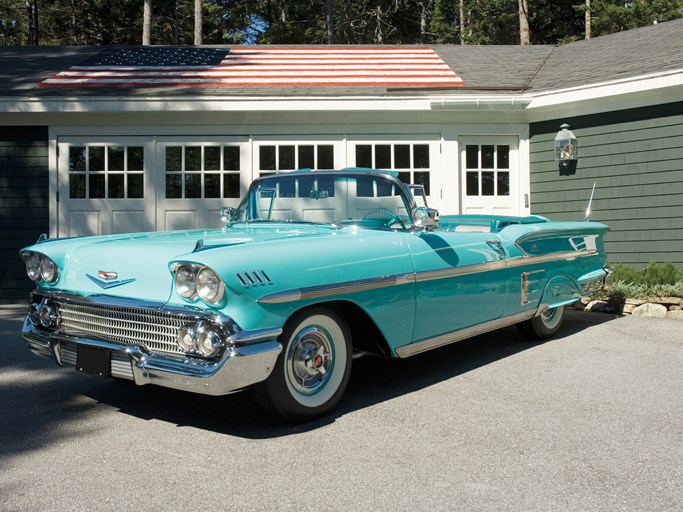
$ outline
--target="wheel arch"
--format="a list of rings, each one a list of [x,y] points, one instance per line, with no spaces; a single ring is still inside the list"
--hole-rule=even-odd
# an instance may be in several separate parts
[[[292,312],[291,317],[304,310],[317,307],[327,307],[339,313],[345,321],[350,331],[352,344],[354,352],[367,352],[381,356],[390,356],[391,352],[386,339],[376,324],[364,309],[351,301],[337,300],[336,301],[318,302],[311,304],[305,306]]]
[[[546,285],[542,294],[541,303],[546,305],[550,309],[573,303],[582,296],[581,290],[577,282],[569,276],[561,274],[557,275],[550,279]]]

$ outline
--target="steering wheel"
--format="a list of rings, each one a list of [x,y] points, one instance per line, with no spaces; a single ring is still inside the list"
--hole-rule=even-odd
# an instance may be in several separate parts
[[[405,224],[397,214],[390,210],[385,208],[377,208],[368,211],[363,215],[362,220],[365,220],[377,214],[388,214],[389,217],[391,217],[390,221],[385,225],[388,227],[397,222],[403,230],[407,229]]]

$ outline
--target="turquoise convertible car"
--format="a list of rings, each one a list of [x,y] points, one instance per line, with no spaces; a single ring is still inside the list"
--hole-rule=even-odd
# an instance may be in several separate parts
[[[564,307],[586,293],[602,288],[606,279],[604,242],[607,226],[591,222],[552,222],[543,217],[441,216],[426,205],[423,189],[402,184],[395,173],[359,169],[335,171],[300,171],[257,178],[239,207],[222,210],[224,227],[216,229],[112,235],[66,239],[42,239],[21,251],[28,275],[36,284],[22,329],[30,350],[80,371],[211,395],[222,395],[251,387],[264,407],[292,423],[325,415],[337,405],[347,385],[354,357],[369,354],[402,358],[516,323],[523,335],[535,339],[549,338],[560,328]]]

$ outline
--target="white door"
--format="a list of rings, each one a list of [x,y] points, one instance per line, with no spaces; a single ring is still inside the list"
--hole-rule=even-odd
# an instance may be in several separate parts
[[[187,137],[173,139],[167,138],[158,140],[156,151],[158,174],[156,196],[157,205],[156,216],[157,230],[170,230],[204,228],[217,228],[221,226],[220,211],[223,207],[238,206],[251,181],[251,157],[250,144],[247,137],[234,137],[193,139]]]
[[[149,231],[155,229],[155,200],[154,185],[147,170],[152,166],[154,147],[152,140],[141,138],[109,138],[106,142],[90,141],[84,142],[80,139],[60,139],[58,143],[58,216],[57,234],[61,237],[67,237],[115,233]]]
[[[460,148],[462,204],[462,213],[469,214],[519,215],[519,172],[518,141],[516,137],[490,136],[460,138]]]

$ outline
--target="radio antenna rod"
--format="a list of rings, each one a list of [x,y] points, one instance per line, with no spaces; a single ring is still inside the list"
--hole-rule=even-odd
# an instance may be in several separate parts
[[[586,208],[586,213],[585,217],[584,222],[588,222],[591,211],[591,208],[593,200],[595,190],[596,186],[596,182],[594,182],[593,185],[587,209]]]

